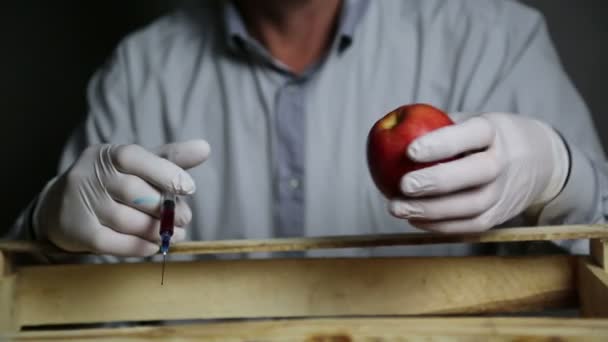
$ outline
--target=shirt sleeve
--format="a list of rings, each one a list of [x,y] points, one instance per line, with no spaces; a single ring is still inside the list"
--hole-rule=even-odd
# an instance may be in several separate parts
[[[608,170],[605,157],[591,116],[584,102],[563,69],[558,56],[553,46],[543,17],[537,13],[520,5],[508,7],[505,17],[507,55],[509,56],[500,68],[501,74],[482,107],[489,110],[506,109],[518,114],[532,117],[550,125],[559,132],[570,152],[570,169],[568,178],[560,194],[543,208],[537,218],[537,225],[583,224],[604,223],[608,212],[607,202],[608,192]],[[574,241],[561,244],[573,252],[585,252],[587,248],[585,241]]]
[[[58,169],[58,176],[66,171],[76,160],[84,149],[88,146],[107,142],[118,143],[127,142],[133,139],[128,89],[128,68],[126,55],[124,47],[119,47],[103,67],[96,72],[90,81],[87,90],[88,114],[83,122],[72,134],[63,150]],[[49,181],[38,195],[34,198],[20,215],[6,234],[1,237],[5,239],[28,240],[37,240],[34,228],[34,214],[37,208],[38,201],[47,191],[57,177],[55,177]]]

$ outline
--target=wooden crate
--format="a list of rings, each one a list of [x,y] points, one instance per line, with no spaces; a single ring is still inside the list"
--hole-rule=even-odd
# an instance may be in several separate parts
[[[237,241],[188,242],[174,245],[173,254],[216,254],[445,243],[476,243],[545,240],[590,239],[592,256],[552,255],[531,256],[341,258],[208,260],[171,262],[167,264],[168,280],[162,287],[159,282],[159,265],[154,263],[88,264],[11,267],[10,256],[16,253],[62,253],[49,246],[27,242],[3,241],[0,245],[0,340],[31,341],[123,341],[173,340],[178,341],[384,341],[419,340],[586,340],[608,341],[608,288],[607,257],[608,225],[513,228],[474,234],[445,235],[428,233]],[[580,317],[545,317],[547,309],[578,310]],[[115,324],[120,322],[136,323],[134,327]],[[163,322],[147,326],[144,322]],[[517,315],[535,313],[534,317]]]

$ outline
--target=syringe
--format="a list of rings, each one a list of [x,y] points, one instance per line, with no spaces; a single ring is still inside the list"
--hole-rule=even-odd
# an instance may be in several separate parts
[[[164,282],[164,274],[165,270],[166,256],[169,250],[170,242],[172,236],[174,231],[175,206],[176,200],[176,194],[167,192],[163,196],[161,205],[161,209],[160,216],[161,214],[160,230],[161,244],[160,251],[163,255],[163,262],[161,280],[161,286]]]

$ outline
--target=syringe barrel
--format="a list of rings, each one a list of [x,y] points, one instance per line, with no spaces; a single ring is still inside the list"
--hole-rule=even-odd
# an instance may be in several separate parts
[[[173,234],[174,227],[175,209],[175,199],[168,197],[164,197],[161,204],[161,211],[160,234],[161,236],[167,234],[171,237]]]

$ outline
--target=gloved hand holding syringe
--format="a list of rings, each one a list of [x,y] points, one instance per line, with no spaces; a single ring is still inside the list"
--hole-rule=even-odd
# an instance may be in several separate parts
[[[206,160],[210,151],[209,145],[203,140],[189,141],[164,145],[152,151],[137,145],[94,145],[85,150],[68,170],[49,183],[42,193],[33,215],[34,233],[38,239],[46,239],[61,248],[68,251],[131,257],[151,256],[167,249],[168,245],[163,246],[160,231],[166,232],[169,240],[178,241],[185,239],[185,227],[190,221],[192,214],[186,201],[177,200],[177,196],[186,196],[195,192],[195,182],[186,170],[200,164]],[[161,226],[161,216],[167,217]],[[162,201],[170,198],[170,202]]]

